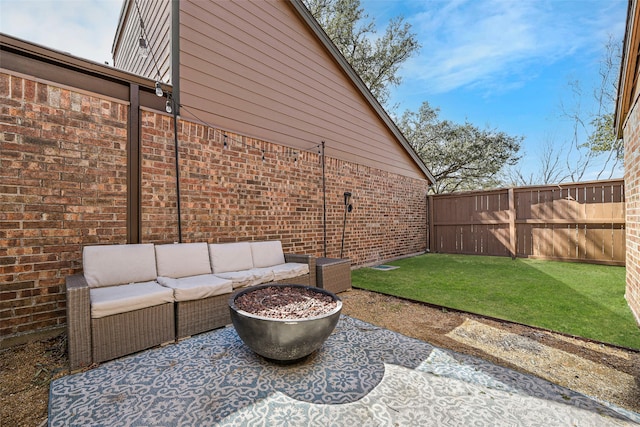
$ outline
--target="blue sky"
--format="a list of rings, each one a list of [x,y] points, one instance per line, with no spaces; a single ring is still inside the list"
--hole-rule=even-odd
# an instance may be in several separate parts
[[[381,28],[391,17],[401,15],[410,23],[422,46],[419,56],[411,59],[402,69],[403,83],[393,91],[391,103],[399,105],[398,114],[407,109],[416,111],[424,100],[440,109],[440,117],[461,123],[467,120],[477,126],[495,128],[511,135],[525,136],[523,170],[535,171],[543,145],[549,140],[560,151],[574,134],[572,124],[562,113],[561,105],[571,109],[574,104],[569,82],[579,79],[586,95],[581,100],[583,112],[597,107],[590,91],[600,82],[598,71],[609,34],[621,42],[624,35],[627,0],[459,0],[452,1],[412,0],[401,1],[362,0],[365,9]],[[593,179],[602,166],[598,162],[584,178]],[[622,177],[622,169],[618,168],[614,177]]]
[[[561,103],[571,106],[573,102],[568,84],[572,80],[579,80],[587,93],[582,100],[582,109],[587,110],[596,108],[588,92],[598,84],[598,71],[604,47],[609,35],[620,41],[624,34],[627,0],[362,0],[362,5],[382,28],[392,16],[403,15],[410,24],[422,46],[421,52],[402,67],[403,84],[392,92],[391,104],[398,104],[398,114],[407,109],[417,110],[424,100],[440,110],[440,118],[459,122],[468,121],[480,127],[488,127],[525,137],[523,170],[536,171],[542,146],[548,140],[560,151],[572,135],[571,125],[561,114]],[[33,42],[101,63],[112,62],[111,49],[122,0],[0,0],[0,31]],[[585,179],[595,179],[596,167]],[[614,176],[623,176],[621,168]]]

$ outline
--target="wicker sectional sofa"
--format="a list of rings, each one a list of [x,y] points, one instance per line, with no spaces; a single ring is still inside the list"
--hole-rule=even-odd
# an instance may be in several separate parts
[[[139,244],[88,246],[83,249],[83,272],[66,278],[68,347],[71,370],[115,358],[230,324],[228,301],[235,289],[267,283],[289,283],[315,286],[315,257],[307,255],[284,254],[280,241],[261,241],[214,244],[203,243],[186,243],[161,245]]]

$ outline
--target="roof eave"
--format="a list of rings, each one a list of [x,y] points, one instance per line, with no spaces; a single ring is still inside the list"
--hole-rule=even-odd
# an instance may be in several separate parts
[[[124,22],[129,10],[130,0],[124,0],[122,4],[117,27],[112,44],[111,52],[112,56],[112,60],[116,61],[115,60],[116,49],[119,47],[120,37],[121,39],[123,28]]]
[[[20,52],[23,54],[36,57],[44,60],[88,73],[98,74],[115,80],[124,81],[137,84],[143,87],[151,88],[155,88],[155,81],[111,66],[83,58],[64,52],[56,50],[31,42],[6,34],[0,32],[0,49],[9,49]],[[163,90],[167,90],[173,86],[169,84],[162,83]]]
[[[632,85],[634,81],[632,74],[635,70],[635,63],[637,59],[632,52],[637,51],[638,37],[638,32],[637,23],[638,15],[637,0],[629,0],[628,7],[625,33],[622,50],[622,57],[619,76],[614,118],[614,129],[618,138],[622,138],[623,132],[624,124],[632,102],[631,97],[633,89]],[[630,81],[627,77],[631,77]]]

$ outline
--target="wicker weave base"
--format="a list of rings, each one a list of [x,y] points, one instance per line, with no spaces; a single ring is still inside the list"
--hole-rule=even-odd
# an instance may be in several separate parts
[[[307,286],[316,286],[311,284],[310,283],[310,275],[306,274],[308,275],[298,276],[293,278],[287,279],[280,281],[264,283],[265,285],[270,284],[297,284]]]
[[[180,339],[210,330],[222,327],[231,323],[230,315],[228,305],[230,294],[224,294],[199,300],[185,301],[176,303],[176,338]]]
[[[66,277],[67,313],[67,332],[68,354],[70,369],[73,370],[83,367],[89,366],[92,362],[91,337],[90,300],[90,292],[83,275],[77,274]]]
[[[175,337],[174,303],[168,303],[139,310],[91,320],[93,359],[94,363],[102,362],[140,351],[161,344],[174,341]]]
[[[317,258],[316,260],[317,272],[317,286],[334,293],[345,291],[351,289],[351,267],[349,259]]]

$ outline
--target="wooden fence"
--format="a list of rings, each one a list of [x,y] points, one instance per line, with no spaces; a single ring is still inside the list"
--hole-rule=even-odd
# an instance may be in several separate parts
[[[523,187],[486,191],[448,194],[429,196],[429,247],[431,252],[541,258],[558,260],[619,265],[625,265],[625,215],[624,180],[603,181],[545,186]]]

